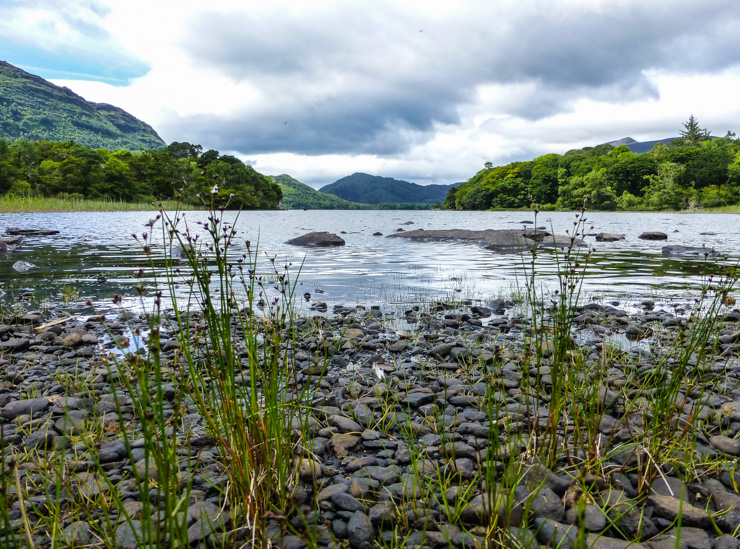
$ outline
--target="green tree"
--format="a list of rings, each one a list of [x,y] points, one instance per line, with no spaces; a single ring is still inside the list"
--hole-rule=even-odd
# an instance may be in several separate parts
[[[449,189],[449,190],[444,202],[444,209],[453,210],[457,209],[456,202],[456,195],[458,187],[453,187]]]
[[[683,124],[685,130],[679,131],[681,138],[681,145],[691,146],[703,141],[710,139],[710,131],[700,127],[697,119],[691,113],[689,120]]]
[[[574,176],[559,190],[560,196],[557,203],[559,208],[574,210],[581,208],[585,203],[588,208],[596,210],[614,210],[617,206],[617,197],[615,192],[609,184],[606,173],[606,168],[598,170],[594,169],[585,176]]]
[[[561,156],[556,154],[549,154],[536,158],[533,162],[529,186],[532,197],[534,201],[540,204],[553,204],[557,201],[558,195],[558,172],[560,165]]]
[[[685,209],[689,206],[692,193],[682,187],[678,182],[685,171],[685,167],[676,163],[664,162],[659,166],[657,175],[646,176],[646,180],[648,184],[644,191],[644,203],[649,209],[660,210],[678,210]]]
[[[190,160],[197,159],[202,154],[203,150],[202,145],[196,145],[186,142],[173,142],[164,149],[173,159],[186,159]]]

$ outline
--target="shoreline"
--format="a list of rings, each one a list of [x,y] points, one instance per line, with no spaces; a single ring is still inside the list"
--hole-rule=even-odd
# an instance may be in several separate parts
[[[720,357],[680,380],[668,409],[653,400],[684,361],[675,345],[685,320],[668,311],[651,311],[648,299],[640,313],[630,315],[610,305],[587,304],[574,316],[575,346],[559,349],[555,334],[528,334],[528,320],[512,311],[512,303],[501,300],[492,308],[438,303],[427,311],[409,309],[403,317],[417,331],[401,334],[387,327],[383,312],[339,306],[326,317],[296,318],[293,344],[280,347],[295,371],[292,383],[311,385],[310,413],[302,427],[294,426],[297,479],[291,489],[295,507],[286,520],[266,517],[265,527],[282,547],[330,547],[342,540],[354,548],[367,548],[376,540],[397,546],[406,535],[405,546],[482,546],[489,539],[574,545],[579,534],[596,547],[674,547],[679,514],[682,539],[699,539],[729,549],[740,512],[735,461],[740,454],[740,310],[724,307],[718,311],[718,329],[710,335]],[[146,355],[133,354],[105,364],[100,355],[99,341],[122,345],[137,330],[151,339],[151,328],[141,316],[122,313],[103,324],[95,316],[80,325],[55,324],[35,333],[49,319],[27,315],[21,324],[2,324],[0,367],[5,382],[0,396],[4,464],[13,455],[31,518],[24,519],[11,494],[7,513],[12,538],[30,524],[30,535],[44,548],[54,527],[37,515],[56,505],[63,519],[57,528],[84,545],[102,536],[117,540],[120,547],[137,547],[144,521],[142,493],[163,489],[162,478],[144,460],[135,390],[122,381]],[[183,399],[184,411],[175,407],[181,376],[171,362],[184,351],[175,333],[161,330],[163,412],[183,422],[175,432],[180,459],[190,458],[180,482],[189,481],[187,531],[190,543],[239,544],[247,532],[223,497],[228,475],[221,454],[195,405]],[[574,387],[563,387],[564,402],[553,455],[546,453],[557,353],[570,357],[562,378]],[[65,496],[38,508],[48,483],[59,483]],[[639,345],[620,351],[612,334],[633,342],[652,341],[655,352]],[[654,418],[663,413],[675,426],[658,434]],[[54,476],[71,467],[74,473],[63,480]],[[124,507],[109,504],[115,491]],[[107,499],[108,508],[84,505]],[[587,413],[579,422],[572,413],[577,410]],[[673,347],[676,357],[660,358]],[[121,438],[122,425],[131,435]]]
[[[12,197],[2,196],[0,200],[0,213],[42,213],[65,212],[126,211],[160,211],[160,205],[156,202],[124,202],[104,200],[82,199],[68,199],[28,197]],[[658,215],[665,213],[696,214],[735,214],[740,213],[740,205],[714,208],[708,208],[685,210],[594,210],[591,211],[612,211],[616,213],[650,213]],[[518,210],[439,210],[443,211],[454,211],[462,213],[485,211],[494,213],[499,212],[532,212],[531,208]],[[176,200],[167,200],[162,202],[165,210],[176,211],[179,205]],[[204,210],[206,206],[194,204],[188,204],[186,209]],[[577,212],[577,210],[541,210],[540,213],[559,212]],[[304,210],[304,208],[282,209],[278,207],[272,211],[283,211]],[[390,211],[424,211],[416,209],[394,209]],[[355,210],[337,210],[332,209],[316,209],[320,211],[357,211]],[[386,211],[384,208],[377,211]]]

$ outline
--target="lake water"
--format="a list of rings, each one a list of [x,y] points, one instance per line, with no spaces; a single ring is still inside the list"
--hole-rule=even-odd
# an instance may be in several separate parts
[[[560,234],[573,229],[575,213],[543,212],[536,217],[531,212],[367,211],[294,211],[242,212],[238,218],[235,257],[245,251],[244,240],[259,241],[260,251],[276,257],[279,263],[303,264],[297,294],[309,293],[328,304],[406,307],[418,302],[465,296],[482,302],[511,293],[522,286],[529,258],[517,253],[495,253],[472,244],[416,242],[401,238],[371,236],[376,232],[391,235],[398,229],[517,229],[529,221]],[[0,288],[6,292],[0,303],[7,306],[22,298],[34,305],[49,301],[93,301],[97,310],[109,309],[111,296],[122,293],[128,306],[137,307],[134,272],[145,268],[144,283],[151,288],[156,276],[161,276],[163,247],[160,229],[145,226],[155,214],[151,212],[5,214],[0,217],[0,234],[8,227],[60,230],[56,236],[25,237],[20,248],[0,257]],[[740,256],[740,216],[728,214],[587,213],[588,233],[608,232],[626,235],[623,241],[598,244],[592,236],[585,241],[594,248],[583,287],[589,299],[638,301],[644,298],[684,300],[697,291],[705,275],[711,273],[716,260],[707,261],[702,257],[667,257],[660,252],[664,245],[705,246],[727,255],[723,262],[735,263]],[[340,232],[347,246],[327,249],[309,249],[286,245],[285,241],[311,231]],[[556,268],[552,253],[543,252],[537,262],[542,281],[554,287]],[[132,234],[154,233],[154,264],[150,263]],[[643,231],[662,231],[669,235],[668,241],[644,241],[637,238]],[[191,229],[207,218],[207,212],[186,212]],[[25,273],[17,273],[11,266],[18,260],[38,265]],[[229,220],[236,219],[236,212],[226,212]],[[262,269],[267,273],[268,264],[264,260]]]

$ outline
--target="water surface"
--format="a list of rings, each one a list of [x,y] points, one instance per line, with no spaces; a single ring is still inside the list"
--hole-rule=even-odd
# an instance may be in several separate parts
[[[560,234],[573,231],[576,217],[573,213],[487,212],[406,211],[292,211],[241,212],[236,223],[238,234],[233,250],[234,260],[244,252],[246,239],[259,246],[262,255],[274,256],[278,265],[292,263],[294,275],[302,264],[297,294],[311,293],[311,303],[319,299],[329,304],[359,305],[391,304],[403,307],[419,302],[465,296],[482,302],[513,292],[523,285],[530,257],[516,253],[495,253],[472,244],[415,242],[400,238],[385,238],[399,229],[513,229],[536,224]],[[0,288],[7,293],[0,301],[5,306],[22,299],[40,305],[45,301],[83,301],[91,298],[98,310],[109,308],[112,295],[123,294],[127,306],[137,306],[136,272],[144,268],[143,283],[151,290],[162,273],[164,252],[161,225],[148,226],[154,212],[76,212],[68,213],[6,214],[0,217],[0,234],[8,227],[60,230],[59,235],[25,238],[19,249],[0,257]],[[625,241],[598,244],[591,235],[585,241],[593,248],[583,287],[590,299],[685,299],[694,294],[719,261],[733,263],[740,257],[740,223],[734,214],[587,213],[586,231],[592,235],[601,232],[625,234]],[[313,230],[340,233],[347,243],[343,248],[307,249],[284,244],[287,240]],[[728,257],[722,260],[700,257],[667,257],[660,252],[665,245],[706,246]],[[556,260],[551,252],[543,252],[537,260],[537,272],[545,286],[555,286]],[[208,213],[195,211],[184,214],[189,226],[196,232]],[[668,241],[646,241],[637,239],[643,231],[662,231],[669,235]],[[29,261],[38,267],[19,274],[11,266],[17,261]],[[152,243],[153,263],[143,251],[141,237],[145,231]],[[269,262],[261,261],[260,271],[269,277]],[[226,212],[227,222],[236,220],[237,212]]]

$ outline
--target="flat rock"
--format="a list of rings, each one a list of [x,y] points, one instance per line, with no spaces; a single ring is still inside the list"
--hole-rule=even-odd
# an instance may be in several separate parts
[[[656,516],[672,521],[676,519],[680,513],[682,525],[706,528],[711,526],[711,521],[709,516],[705,511],[686,502],[669,496],[652,495],[648,497],[649,504],[653,507]]]
[[[346,245],[344,239],[335,234],[327,232],[311,232],[287,241],[287,244],[294,245],[312,247],[321,247],[342,246]]]
[[[50,401],[45,398],[36,398],[32,399],[20,400],[13,401],[4,406],[0,414],[3,417],[7,419],[13,419],[19,416],[34,414],[45,410],[50,406]]]
[[[555,246],[568,245],[571,241],[570,237],[562,235],[555,235],[543,230],[495,230],[491,229],[478,231],[474,230],[451,229],[449,230],[413,230],[389,235],[388,238],[407,238],[418,241],[454,241],[479,244],[485,248],[496,251],[512,251],[531,248],[536,244],[540,246]],[[582,245],[582,240],[575,240],[576,245]]]
[[[59,234],[60,231],[56,230],[32,229],[23,229],[14,227],[6,229],[6,234],[13,236],[45,236]]]
[[[31,343],[29,339],[21,338],[11,338],[6,341],[0,342],[0,350],[7,352],[16,353],[25,351],[29,348]]]

